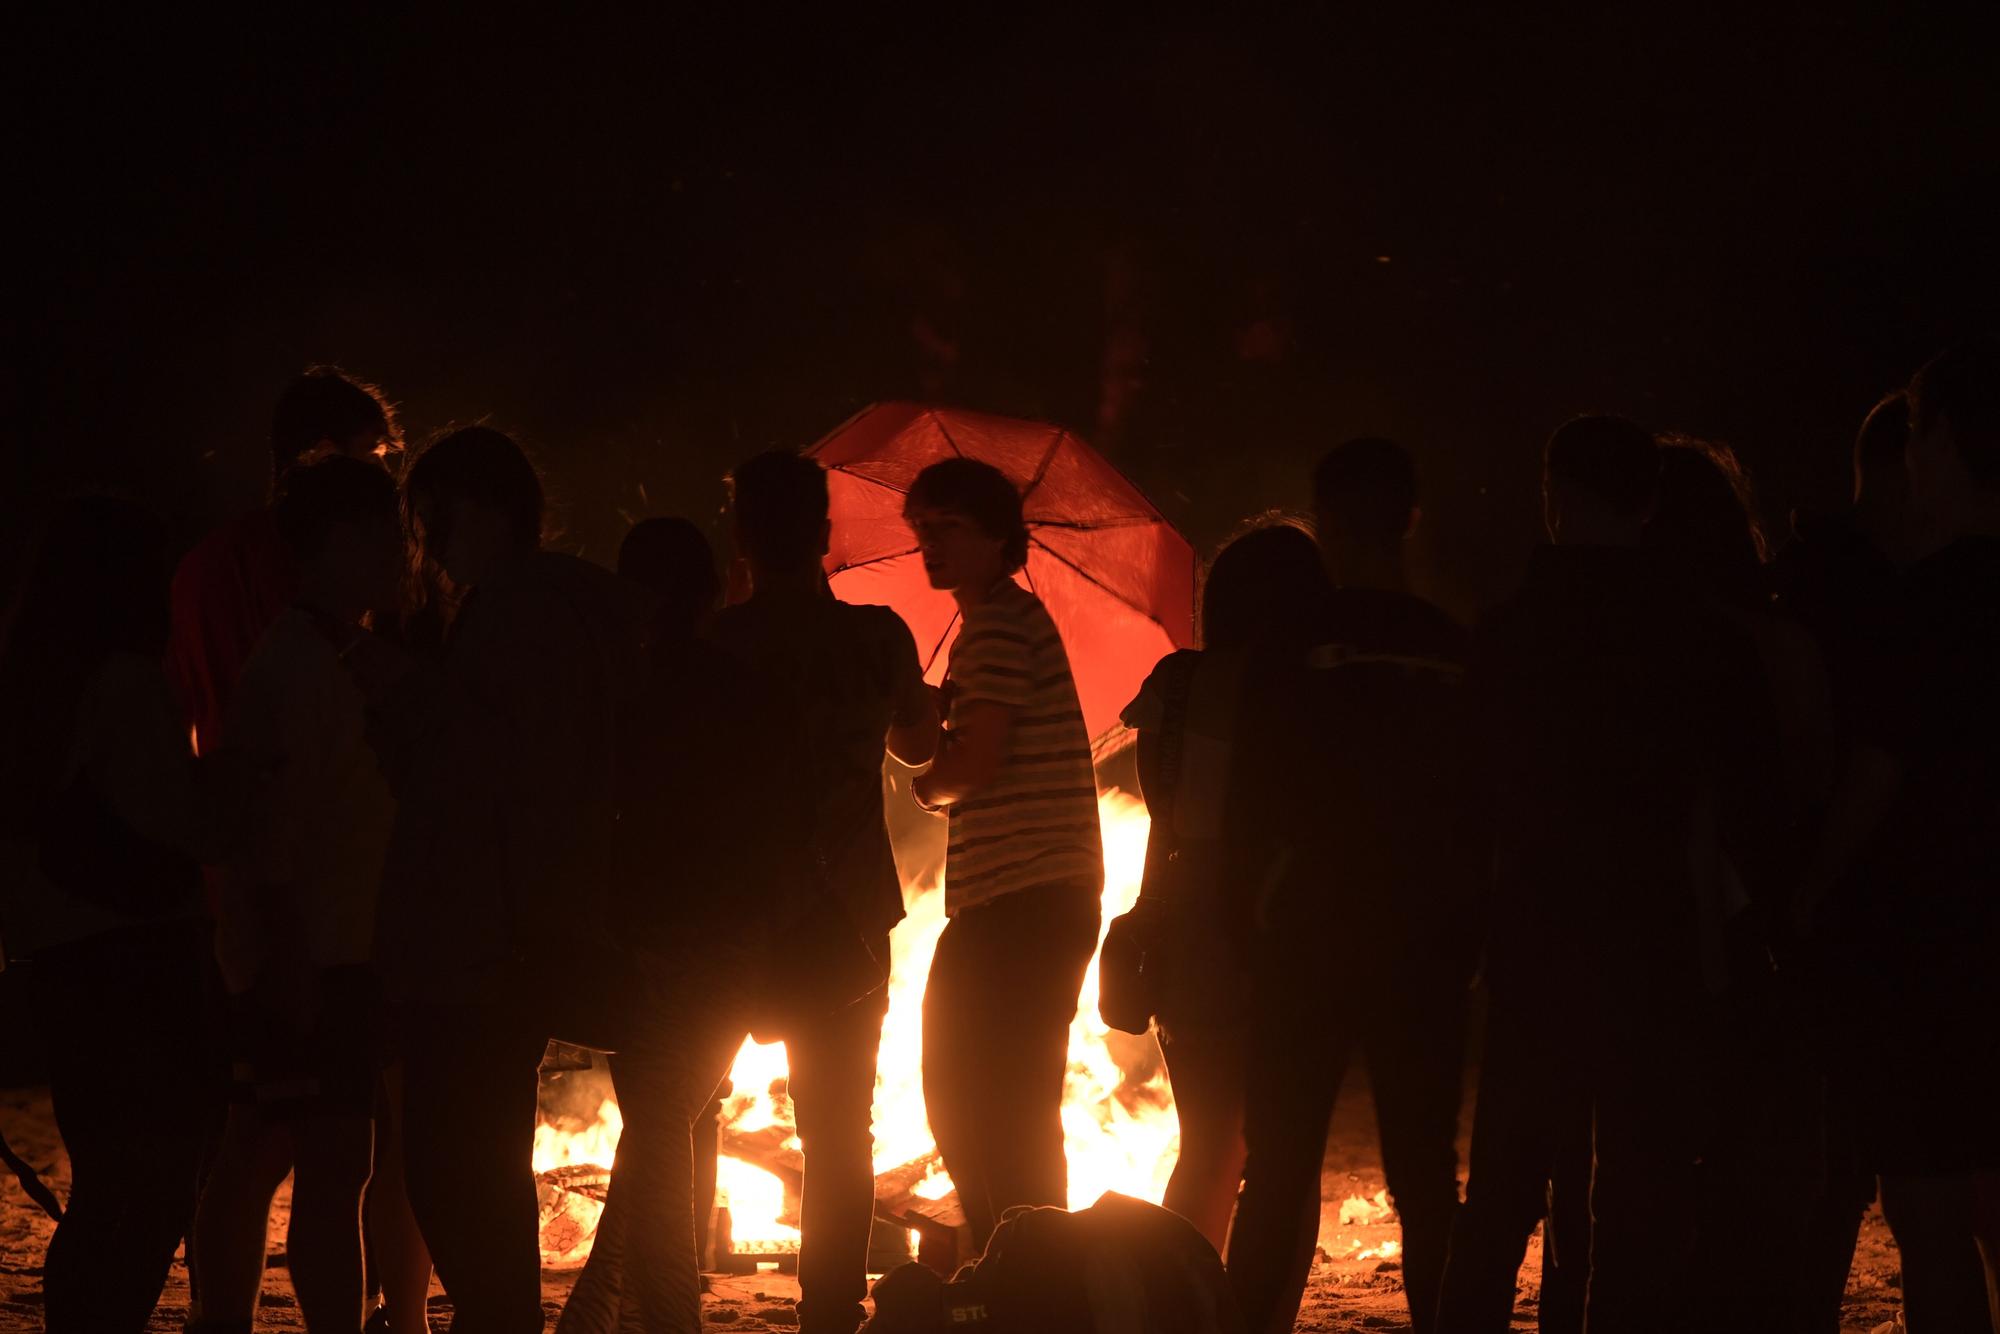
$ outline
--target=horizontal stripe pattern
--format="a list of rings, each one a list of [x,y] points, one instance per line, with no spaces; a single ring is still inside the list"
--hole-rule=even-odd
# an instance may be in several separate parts
[[[1102,882],[1102,854],[1090,747],[1067,656],[1056,626],[1036,597],[1010,583],[992,598],[970,610],[951,652],[948,675],[953,687],[953,725],[961,709],[976,702],[999,703],[1013,711],[1008,759],[989,787],[951,808],[946,871],[947,911],[952,913],[1015,891],[1059,881]]]

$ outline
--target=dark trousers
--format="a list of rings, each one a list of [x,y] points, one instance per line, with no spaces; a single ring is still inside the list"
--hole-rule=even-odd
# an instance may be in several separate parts
[[[1328,1122],[1349,1064],[1358,1050],[1365,1059],[1376,1102],[1385,1175],[1403,1228],[1405,1279],[1415,1330],[1428,1332],[1458,1200],[1456,1137],[1466,1004],[1463,982],[1426,969],[1385,970],[1382,980],[1343,994],[1329,1016],[1323,969],[1288,948],[1269,952],[1256,969],[1245,1129],[1247,1151],[1243,1185],[1229,1239],[1228,1272],[1248,1334],[1292,1330],[1316,1248]],[[1324,1041],[1302,1047],[1317,1032]]]
[[[1623,1013],[1616,1019],[1581,993],[1568,1004],[1494,999],[1481,1075],[1466,1199],[1455,1226],[1436,1328],[1442,1334],[1502,1334],[1510,1328],[1517,1275],[1532,1233],[1548,1209],[1548,1188],[1579,1102],[1591,1108],[1593,1145],[1591,1270],[1585,1324],[1595,1334],[1647,1331],[1681,1334],[1694,1327],[1687,1310],[1689,1264],[1694,1251],[1705,1092],[1692,1023],[1678,1016]]]
[[[875,1204],[872,1125],[872,1107],[882,1023],[887,1011],[887,988],[834,1012],[797,1023],[786,1034],[790,1095],[805,1158],[799,1315],[802,1334],[853,1334],[865,1318],[867,1258]],[[888,957],[887,938],[879,942],[880,957]]]
[[[701,1328],[701,1285],[696,1237],[696,1122],[710,1117],[715,1095],[749,1026],[751,961],[735,942],[714,942],[697,953],[646,972],[632,990],[633,1013],[645,1016],[629,1043],[610,1059],[624,1125],[606,1203],[589,1259],[562,1312],[557,1334],[606,1334],[637,1327],[658,1334],[698,1334]]]
[[[1548,1188],[1548,1208],[1543,1227],[1543,1247],[1537,1327],[1541,1334],[1583,1334],[1590,1265],[1591,1226],[1590,1193],[1593,1154],[1591,1109],[1587,1098],[1579,1097],[1559,1113],[1569,1120],[1559,1131]]]
[[[544,1327],[540,1284],[539,1205],[531,1165],[537,1114],[538,1072],[547,1036],[517,1011],[499,1005],[415,1006],[404,1014],[404,1120],[405,1168],[411,1205],[441,1281],[454,1306],[454,1334],[538,1334]]]
[[[1067,1168],[1060,1108],[1067,1067],[1068,1031],[1084,975],[1096,947],[1101,912],[1095,887],[1067,885],[1022,890],[962,911],[947,924],[934,955],[924,1000],[923,1082],[931,1127],[978,1247],[983,1248],[1004,1211],[1017,1205],[1067,1206]]]
[[[51,950],[33,964],[33,1002],[47,1051],[53,1108],[71,1165],[71,1187],[64,1219],[56,1230],[45,1259],[46,1328],[56,1334],[115,1334],[146,1329],[178,1246],[192,1225],[204,1144],[223,1103],[222,1069],[217,1061],[214,968],[206,922],[152,927]]]

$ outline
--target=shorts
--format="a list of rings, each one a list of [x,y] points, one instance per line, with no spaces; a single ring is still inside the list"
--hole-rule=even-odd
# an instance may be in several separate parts
[[[230,998],[231,1104],[255,1108],[261,1119],[280,1124],[315,1117],[374,1117],[377,1081],[384,1066],[383,1011],[380,985],[370,968],[351,966],[323,970],[307,1006],[285,1004],[263,986]]]

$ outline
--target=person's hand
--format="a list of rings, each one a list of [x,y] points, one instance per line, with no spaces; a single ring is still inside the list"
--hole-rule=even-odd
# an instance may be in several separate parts
[[[918,806],[927,812],[935,814],[942,812],[945,808],[944,804],[935,802],[931,771],[927,770],[914,778],[911,785],[912,796]]]

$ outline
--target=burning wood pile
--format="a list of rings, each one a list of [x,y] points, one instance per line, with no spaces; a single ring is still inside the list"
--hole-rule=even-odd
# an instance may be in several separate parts
[[[964,1219],[928,1128],[921,1083],[922,992],[943,921],[943,895],[934,875],[904,887],[910,914],[894,933],[889,1012],[883,1028],[875,1097],[876,1269],[920,1254],[948,1266],[958,1253]],[[1158,1202],[1178,1153],[1178,1125],[1156,1040],[1107,1030],[1097,1016],[1097,968],[1092,962],[1071,1028],[1069,1069],[1062,1112],[1067,1139],[1072,1207],[1087,1206],[1109,1189]],[[796,1263],[803,1157],[792,1121],[784,1046],[746,1041],[736,1059],[718,1118],[715,1206],[707,1231],[704,1264],[715,1270]],[[623,1124],[606,1072],[585,1053],[568,1051],[544,1067],[544,1118],[537,1131],[534,1162],[542,1201],[542,1260],[547,1268],[575,1268],[588,1259]],[[1099,798],[1106,862],[1103,921],[1129,910],[1138,895],[1148,824],[1143,802],[1113,788]]]

